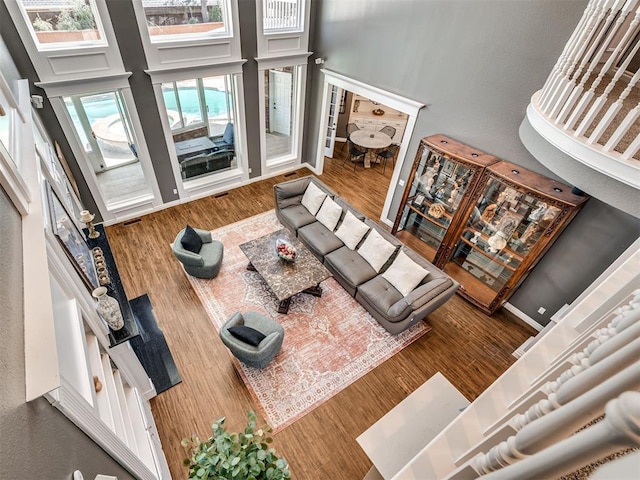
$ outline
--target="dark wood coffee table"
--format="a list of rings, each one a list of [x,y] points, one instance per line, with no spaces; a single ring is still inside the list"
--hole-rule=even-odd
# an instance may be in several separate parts
[[[257,271],[280,302],[277,312],[286,314],[289,308],[291,297],[300,293],[305,293],[320,297],[323,291],[319,285],[322,281],[332,276],[320,261],[297,239],[293,233],[285,228],[254,240],[244,243],[239,246],[250,262],[247,269]],[[279,257],[276,252],[275,243],[278,238],[286,239],[295,247],[297,254],[294,262],[289,262]]]

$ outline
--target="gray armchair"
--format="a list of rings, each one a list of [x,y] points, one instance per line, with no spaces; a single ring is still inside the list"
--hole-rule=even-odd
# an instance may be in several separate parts
[[[243,363],[254,368],[264,368],[277,354],[280,350],[284,339],[284,329],[280,324],[261,314],[256,312],[249,312],[243,313],[237,312],[221,327],[219,335],[222,341],[229,349],[234,356]],[[259,331],[266,336],[257,346],[253,346],[233,336],[228,330],[230,327],[244,325]]]
[[[185,229],[181,230],[176,237],[172,245],[172,251],[175,256],[183,265],[186,272],[190,275],[198,278],[209,279],[214,278],[219,272],[222,263],[223,255],[223,245],[220,241],[212,240],[211,233],[208,231],[194,228],[194,229],[203,242],[202,247],[199,253],[194,253],[185,249],[181,244],[181,240],[185,232]]]

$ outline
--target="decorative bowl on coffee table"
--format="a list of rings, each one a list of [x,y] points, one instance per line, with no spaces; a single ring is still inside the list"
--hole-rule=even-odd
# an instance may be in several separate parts
[[[280,238],[276,240],[275,244],[276,248],[276,252],[279,257],[286,261],[292,262],[295,261],[296,255],[297,253],[295,247],[288,241]]]

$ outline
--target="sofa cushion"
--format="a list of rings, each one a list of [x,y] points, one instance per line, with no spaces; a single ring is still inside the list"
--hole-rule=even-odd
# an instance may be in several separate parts
[[[301,203],[312,215],[316,215],[322,204],[327,194],[324,192],[312,182],[310,182],[306,189],[301,201]]]
[[[403,299],[403,295],[380,274],[365,283],[358,287],[358,297],[383,316],[390,322],[395,322],[400,321],[407,317],[413,309],[411,305],[407,303],[403,303],[404,308],[400,311],[392,308]]]
[[[333,199],[328,196],[325,199],[316,215],[316,219],[328,229],[332,232],[334,231],[341,217],[343,210]]]
[[[275,200],[277,209],[283,209],[293,205],[299,205],[306,189],[311,180],[310,177],[305,177],[293,180],[274,185]]]
[[[395,251],[396,250],[396,246],[384,239],[380,233],[376,229],[372,228],[362,244],[357,251],[371,266],[376,272],[380,272],[383,266]]]
[[[300,205],[293,205],[291,206],[280,210],[280,215],[285,218],[283,219],[287,222],[297,231],[301,227],[316,222],[315,216],[310,213],[304,206]]]
[[[326,227],[319,222],[315,222],[298,229],[298,237],[317,257],[321,259],[327,254],[343,246],[343,242],[333,233]]]
[[[329,269],[339,273],[346,283],[354,288],[369,280],[378,274],[365,259],[355,251],[344,246],[326,255],[324,259],[325,264]]]
[[[200,252],[203,243],[200,237],[191,226],[187,225],[184,232],[180,242],[184,249],[196,254]]]
[[[341,225],[335,233],[335,234],[349,249],[354,250],[369,230],[371,228],[358,219],[351,211],[347,211]]]
[[[429,272],[409,258],[403,251],[400,251],[391,265],[382,275],[388,281],[405,297],[426,278]]]

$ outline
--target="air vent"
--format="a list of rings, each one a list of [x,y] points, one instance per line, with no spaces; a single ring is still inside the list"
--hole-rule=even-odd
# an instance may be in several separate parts
[[[284,174],[284,177],[287,178],[292,176],[296,176],[297,174],[297,172],[293,171],[295,172],[291,172]]]
[[[214,195],[214,198],[221,198],[226,196],[230,194],[228,192],[224,192],[219,194]]]
[[[141,218],[137,218],[137,219],[130,220],[123,223],[124,226],[128,226],[141,222],[142,220]]]

